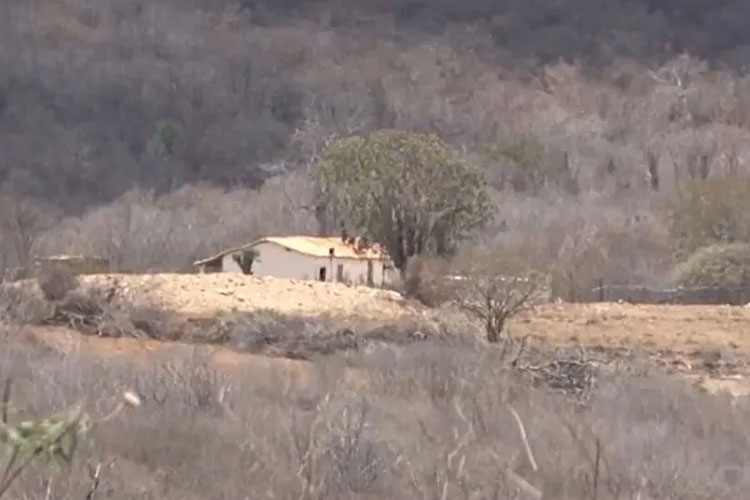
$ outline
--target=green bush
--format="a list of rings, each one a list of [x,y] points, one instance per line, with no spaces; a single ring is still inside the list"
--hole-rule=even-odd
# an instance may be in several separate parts
[[[713,245],[701,248],[696,251],[675,269],[675,280],[678,285],[687,287],[716,286],[731,288],[744,287],[750,285],[750,244],[741,243]]]

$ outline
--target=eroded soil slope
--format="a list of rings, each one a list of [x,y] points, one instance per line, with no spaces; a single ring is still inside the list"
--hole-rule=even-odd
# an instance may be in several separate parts
[[[365,287],[353,287],[342,284],[248,276],[238,274],[219,273],[215,274],[153,274],[145,275],[123,274],[89,275],[79,277],[80,288],[94,287],[112,293],[114,300],[137,305],[145,305],[171,311],[189,317],[210,317],[218,313],[235,312],[251,312],[261,310],[273,310],[282,314],[306,316],[353,317],[364,319],[394,319],[415,314],[416,310],[413,306],[408,305],[401,295],[390,291]],[[23,281],[15,285],[40,293],[34,281]]]

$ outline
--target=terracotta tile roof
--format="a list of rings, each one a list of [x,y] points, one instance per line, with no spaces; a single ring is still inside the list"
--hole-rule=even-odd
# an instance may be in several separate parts
[[[357,243],[352,244],[344,243],[340,237],[291,236],[286,237],[269,237],[263,238],[252,243],[252,247],[260,243],[268,242],[276,244],[297,252],[317,257],[328,257],[330,248],[334,248],[334,257],[364,260],[388,260],[388,254],[382,246],[376,243],[362,249],[357,249]]]

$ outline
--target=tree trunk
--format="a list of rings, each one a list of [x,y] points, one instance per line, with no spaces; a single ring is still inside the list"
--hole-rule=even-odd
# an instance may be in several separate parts
[[[485,328],[486,328],[487,341],[490,343],[498,343],[501,339],[504,328],[505,318],[501,317],[491,317],[487,319]]]

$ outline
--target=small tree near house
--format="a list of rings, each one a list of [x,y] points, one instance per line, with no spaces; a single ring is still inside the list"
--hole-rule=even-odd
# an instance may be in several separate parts
[[[254,262],[258,260],[259,254],[256,249],[250,248],[237,253],[232,256],[235,261],[242,270],[244,274],[252,274],[252,266]]]
[[[492,208],[482,171],[466,162],[456,153],[448,148],[436,135],[389,130],[381,130],[365,136],[355,136],[335,140],[324,148],[316,169],[317,181],[328,200],[347,221],[348,225],[365,229],[371,236],[385,245],[395,266],[404,277],[408,258],[424,254],[443,255],[451,253],[458,242],[471,231],[485,224],[491,218]]]

